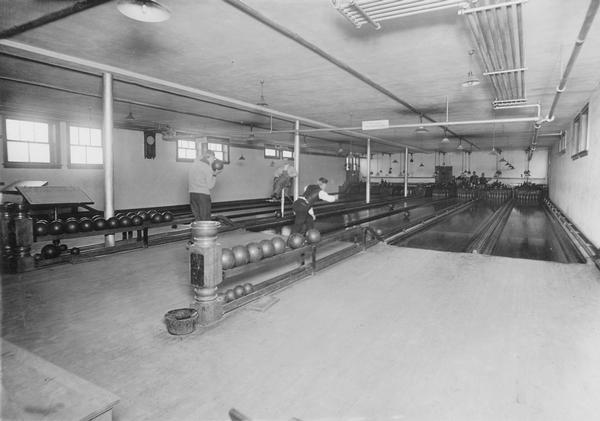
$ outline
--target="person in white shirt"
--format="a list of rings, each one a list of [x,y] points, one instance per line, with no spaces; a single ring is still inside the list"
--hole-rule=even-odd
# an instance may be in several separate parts
[[[291,187],[292,179],[297,176],[297,172],[294,166],[288,163],[280,167],[276,170],[274,174],[273,185],[273,190],[271,198],[278,201],[281,197],[282,193],[285,188],[289,189]]]
[[[190,198],[190,204],[192,212],[196,221],[201,220],[211,220],[211,202],[210,191],[214,186],[216,182],[216,177],[219,171],[213,171],[212,165],[215,160],[215,156],[213,151],[208,150],[195,161],[189,169],[188,178],[188,187]]]
[[[310,184],[305,188],[303,193],[293,204],[293,209],[295,216],[295,220],[292,229],[292,233],[298,233],[305,234],[307,230],[312,229],[314,225],[315,216],[313,208],[313,204],[318,200],[323,200],[329,202],[333,202],[338,199],[338,195],[330,195],[325,191],[328,181],[326,178],[320,177],[317,184]]]

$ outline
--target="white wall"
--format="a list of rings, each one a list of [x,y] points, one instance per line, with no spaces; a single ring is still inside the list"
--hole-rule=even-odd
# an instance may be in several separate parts
[[[444,164],[453,167],[453,175],[457,176],[464,170],[469,168],[467,155],[457,151],[446,153],[445,159],[442,155],[414,153],[412,157],[414,162],[408,164],[409,182],[433,182],[434,166]],[[404,153],[391,154],[391,161],[392,175],[389,174],[390,162],[390,154],[375,154],[371,161],[371,170],[376,181],[383,178],[389,181],[400,182],[403,176],[404,162]],[[527,167],[527,158],[524,150],[507,150],[502,152],[501,156],[516,168],[511,171],[503,162],[499,163],[499,169],[503,172],[498,181],[511,185],[521,184],[525,181],[524,172]],[[487,151],[476,151],[471,153],[470,162],[470,171],[476,171],[479,176],[483,172],[489,180],[496,171],[496,157]],[[538,148],[529,164],[531,174],[529,181],[538,184],[546,184],[548,169],[548,150]],[[361,159],[361,175],[366,178],[366,159]],[[392,162],[397,159],[397,163]],[[420,167],[421,162],[424,166]]]
[[[156,146],[156,160],[144,159],[143,133],[138,131],[115,129],[114,134],[114,159],[115,209],[176,205],[189,203],[187,187],[187,175],[190,163],[176,161],[176,143],[163,141],[159,134]],[[212,193],[212,201],[226,201],[268,197],[271,193],[273,174],[277,167],[285,163],[281,160],[274,160],[275,166],[270,166],[272,160],[264,158],[263,150],[232,147],[230,153],[231,164],[225,166]],[[104,209],[104,173],[102,169],[68,169],[66,163],[68,162],[66,132],[66,123],[60,123],[61,161],[62,167],[58,169],[42,169],[0,168],[0,178],[6,185],[19,180],[47,180],[51,186],[79,186],[93,199],[95,208]],[[344,158],[315,155],[301,155],[300,180],[301,188],[322,176],[329,179],[328,191],[337,192],[338,186],[343,184],[345,179]],[[237,160],[242,153],[246,159],[242,161]],[[0,152],[0,161],[4,162],[3,152]]]
[[[575,160],[571,159],[571,145],[569,144],[565,153],[558,153],[558,144],[553,148],[550,155],[549,186],[549,192],[551,200],[564,211],[567,215],[584,233],[593,242],[596,247],[600,246],[600,193],[598,189],[598,180],[600,180],[600,89],[596,89],[590,97],[588,114],[589,128],[588,136],[589,144],[589,150],[588,155]],[[586,104],[580,104],[582,108]]]

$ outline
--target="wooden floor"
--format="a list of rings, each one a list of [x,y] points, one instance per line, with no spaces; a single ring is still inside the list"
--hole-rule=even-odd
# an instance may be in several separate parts
[[[108,257],[94,261],[4,278],[2,337],[109,391],[122,398],[114,411],[117,420],[226,420],[231,406],[258,420],[285,420],[295,417],[305,420],[598,420],[600,404],[600,272],[591,265],[565,264],[392,247],[380,245],[276,294],[278,302],[264,311],[246,309],[233,313],[211,329],[183,337],[169,336],[161,319],[168,310],[185,306],[191,301],[186,248],[181,242]]]

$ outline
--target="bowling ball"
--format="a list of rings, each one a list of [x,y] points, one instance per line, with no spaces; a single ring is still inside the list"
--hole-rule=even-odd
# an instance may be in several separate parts
[[[47,244],[42,248],[41,252],[42,256],[46,259],[50,259],[58,257],[60,254],[60,248],[57,246],[53,244]]]
[[[254,291],[254,288],[252,284],[248,283],[244,284],[243,286],[245,294],[244,295],[250,294],[250,293]]]
[[[174,217],[172,213],[168,211],[162,213],[162,218],[164,222],[170,222],[172,221]]]
[[[53,220],[48,226],[48,233],[51,235],[58,235],[62,234],[64,229],[62,220]]]
[[[118,220],[120,226],[123,227],[128,227],[132,225],[132,223],[131,218],[130,218],[127,216],[121,216]]]
[[[131,221],[132,225],[137,226],[141,226],[143,223],[144,222],[142,217],[139,215],[135,215],[131,217]]]
[[[274,248],[274,252],[276,255],[284,252],[286,248],[286,244],[284,240],[280,237],[275,237],[271,239]]]
[[[247,264],[249,260],[249,255],[248,251],[245,246],[235,246],[231,249],[234,255],[235,266],[239,266]]]
[[[80,253],[80,249],[76,247],[73,247],[70,251],[71,254],[74,255],[79,255]]]
[[[156,213],[152,215],[151,216],[151,222],[154,223],[159,223],[163,222],[163,218],[161,214],[160,213]]]
[[[34,260],[37,261],[41,260],[42,259],[42,255],[40,253],[36,253],[35,255],[34,253]]]
[[[298,233],[293,233],[295,234],[291,234],[288,238],[288,245],[290,248],[295,249],[302,247],[305,241],[304,236]]]
[[[222,269],[225,270],[233,268],[235,265],[235,257],[231,249],[225,248],[222,251],[221,259],[222,265]]]
[[[34,227],[34,231],[36,236],[43,236],[47,234],[48,234],[48,228],[49,230],[48,222],[44,220],[40,220],[35,223]]]
[[[68,248],[69,247],[65,244],[60,244],[59,247],[60,251],[62,252],[67,250]]]
[[[239,298],[245,295],[245,291],[243,286],[242,285],[238,285],[233,289],[236,298]]]
[[[253,242],[246,245],[246,246],[249,256],[249,260],[252,264],[261,260],[263,256],[261,247],[256,243]]]
[[[311,229],[306,232],[306,238],[309,244],[314,244],[318,243],[321,239],[321,235],[319,231],[315,229]]]
[[[214,172],[215,171],[221,170],[224,168],[224,164],[223,161],[218,160],[214,160],[211,166]]]
[[[275,250],[272,241],[267,239],[268,240],[264,240],[260,241],[259,245],[262,251],[263,257],[263,258],[267,258],[272,256],[275,254]]]
[[[88,232],[93,230],[94,228],[94,223],[88,218],[81,218],[79,222],[79,230],[82,232]]]
[[[104,218],[100,217],[98,218],[97,218],[93,221],[94,229],[97,230],[103,230],[107,228],[108,226],[107,222]]]
[[[115,217],[111,217],[106,221],[109,230],[110,229],[115,229],[119,227],[119,220]]]
[[[233,289],[228,289],[225,293],[225,302],[230,302],[234,300],[235,300],[236,297],[234,292]]]
[[[150,219],[150,214],[146,212],[141,211],[137,213],[139,214],[137,215],[141,216],[144,221],[149,221]]]
[[[383,233],[382,229],[378,228],[377,229],[376,227],[375,232],[378,236],[382,236],[383,234]]]
[[[68,219],[64,225],[64,232],[69,233],[77,233],[79,230],[79,226],[78,222],[74,219]]]
[[[289,226],[285,226],[281,228],[281,235],[286,237],[290,235],[291,233],[291,227]]]

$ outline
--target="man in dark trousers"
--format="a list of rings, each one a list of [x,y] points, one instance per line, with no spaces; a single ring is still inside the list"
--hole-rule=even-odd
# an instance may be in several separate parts
[[[219,171],[213,171],[212,165],[215,160],[215,156],[213,151],[208,150],[197,159],[192,165],[188,174],[188,183],[190,198],[190,204],[192,212],[196,221],[203,220],[211,220],[211,202],[210,191],[214,186],[216,181],[216,177]]]
[[[312,229],[314,225],[315,215],[312,206],[318,200],[323,200],[329,202],[333,202],[338,199],[338,195],[330,195],[325,191],[328,181],[326,178],[320,177],[317,184],[311,184],[306,187],[304,191],[293,204],[293,209],[295,216],[294,224],[292,228],[292,233],[298,233],[305,234],[307,230]]]

